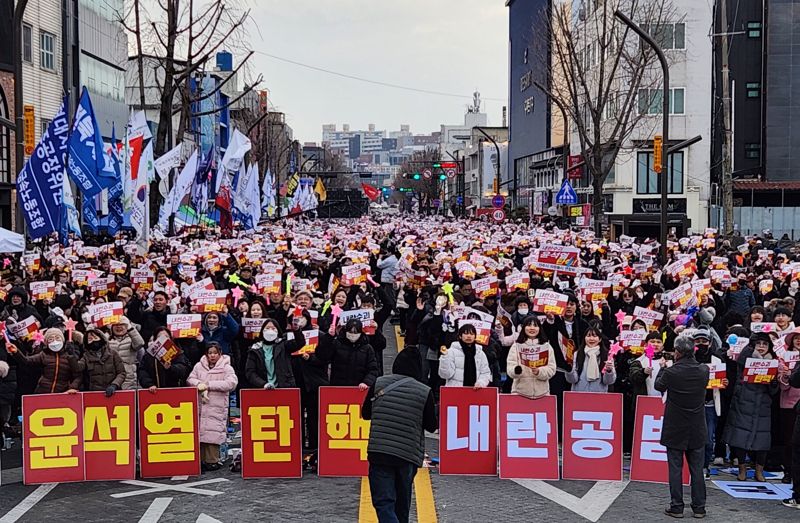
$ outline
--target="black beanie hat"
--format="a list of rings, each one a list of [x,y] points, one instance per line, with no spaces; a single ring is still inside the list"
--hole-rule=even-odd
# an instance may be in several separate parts
[[[418,348],[413,346],[407,346],[396,355],[392,367],[392,373],[412,377],[418,381],[422,382],[422,364],[420,354]]]

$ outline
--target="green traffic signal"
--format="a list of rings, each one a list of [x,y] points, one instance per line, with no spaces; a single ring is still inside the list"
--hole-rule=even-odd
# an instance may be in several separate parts
[[[444,174],[440,174],[439,177],[440,180],[444,180],[448,177]]]
[[[421,176],[419,173],[415,173],[413,177],[414,180],[420,180]]]

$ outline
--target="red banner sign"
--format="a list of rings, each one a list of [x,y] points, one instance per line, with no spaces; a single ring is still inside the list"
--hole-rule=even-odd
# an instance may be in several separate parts
[[[605,393],[565,392],[563,398],[563,449],[562,478],[566,479],[599,481],[603,480],[622,481],[622,408],[623,394]]]
[[[135,422],[136,405],[135,390],[127,391],[118,391],[111,397],[106,397],[104,392],[90,392],[82,393],[83,401],[83,435],[84,441],[86,480],[130,480],[136,477],[135,439],[136,435]]]
[[[200,475],[198,416],[198,394],[196,388],[159,388],[153,394],[147,390],[138,390],[138,421],[141,451],[141,478],[168,477],[179,475]]]
[[[201,314],[167,314],[167,325],[173,338],[177,339],[186,338],[196,338],[201,334],[202,320]]]
[[[501,479],[520,479],[559,480],[557,401],[555,396],[547,396],[536,399],[530,399],[519,395],[499,394],[499,474]]]
[[[668,469],[666,449],[660,442],[664,413],[664,405],[661,397],[639,396],[636,403],[636,411],[633,446],[631,458],[630,480],[635,481],[662,483],[668,483]],[[684,462],[683,475],[683,484],[689,484],[689,474],[688,467]]]
[[[85,477],[84,466],[83,425],[82,421],[83,401],[81,395],[54,394],[22,396],[22,405],[24,422],[23,433],[23,480],[26,485],[56,482],[83,481]]]
[[[442,387],[440,391],[440,474],[491,475],[497,475],[497,389],[492,387],[474,390],[468,387]]]
[[[361,391],[356,387],[319,387],[319,438],[318,471],[319,476],[366,476],[368,472],[367,450],[370,422],[361,418],[361,407],[367,392]]]
[[[242,477],[246,479],[251,478],[298,478],[302,476],[302,437],[301,432],[302,418],[299,389],[278,389],[274,390],[252,389],[242,389],[241,393],[242,449]]]
[[[221,312],[226,304],[228,294],[227,290],[216,291],[202,290],[192,295],[192,301],[198,312],[202,313],[215,312]]]

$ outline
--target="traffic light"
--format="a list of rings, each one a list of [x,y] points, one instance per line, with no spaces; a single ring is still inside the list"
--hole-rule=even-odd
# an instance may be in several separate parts
[[[420,180],[421,178],[421,177],[420,173],[416,173],[413,175],[413,179],[416,180]]]
[[[440,174],[439,176],[439,180],[443,181],[446,180],[447,176],[444,174]]]
[[[433,168],[441,168],[441,164],[437,162],[438,163],[433,163]]]

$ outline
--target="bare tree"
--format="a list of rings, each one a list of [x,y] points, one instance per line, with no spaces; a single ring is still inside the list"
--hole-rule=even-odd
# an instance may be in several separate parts
[[[425,209],[429,210],[433,209],[433,200],[441,197],[441,183],[439,177],[440,173],[436,172],[432,169],[431,177],[427,178],[422,174],[425,169],[431,167],[425,165],[441,160],[439,150],[426,150],[414,153],[410,160],[404,162],[400,169],[403,175],[395,178],[394,184],[396,189],[410,189],[413,194],[412,198],[418,202],[418,206],[420,213]]]
[[[564,113],[569,124],[569,135],[576,136],[593,187],[593,210],[596,234],[600,234],[603,209],[603,185],[612,169],[619,154],[631,139],[650,139],[658,119],[649,118],[650,107],[660,107],[661,94],[658,89],[660,73],[653,51],[647,45],[640,45],[639,39],[613,16],[618,8],[637,23],[646,27],[655,34],[666,30],[667,25],[676,22],[674,10],[669,1],[639,0],[586,0],[580,3],[562,0],[554,3],[551,12],[544,14],[548,31],[537,31],[546,35],[547,42],[539,42],[541,48],[549,49],[552,66],[549,87],[536,83]],[[640,98],[640,93],[647,93],[647,99]]]

